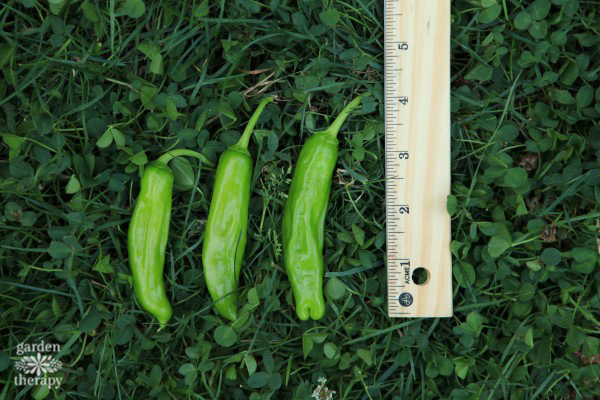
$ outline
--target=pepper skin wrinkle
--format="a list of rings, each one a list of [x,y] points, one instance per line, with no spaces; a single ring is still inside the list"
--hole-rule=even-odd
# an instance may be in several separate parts
[[[238,143],[230,147],[221,155],[217,168],[214,187],[205,232],[202,253],[203,268],[208,290],[214,303],[215,310],[222,316],[230,320],[235,320],[237,316],[237,289],[239,281],[240,271],[247,239],[248,211],[251,191],[252,169],[252,161],[250,153],[247,149],[251,134],[258,119],[264,108],[274,98],[265,98],[260,103],[250,119]]]
[[[362,101],[365,94],[356,98],[345,107],[329,128],[316,134],[307,139],[301,150],[292,180],[285,207],[282,225],[284,261],[296,303],[296,313],[301,320],[313,319],[317,320],[323,317],[325,310],[325,302],[323,296],[323,284],[324,262],[323,257],[325,216],[327,211],[332,178],[337,160],[339,143],[336,137],[343,123],[352,110]]]
[[[172,309],[167,297],[163,277],[165,254],[169,230],[174,177],[172,172],[166,164],[156,162],[146,166],[141,181],[141,188],[129,227],[128,236],[128,245],[129,259],[134,285],[134,290],[137,298],[143,309],[156,317],[159,322],[161,329],[165,327],[172,315]]]

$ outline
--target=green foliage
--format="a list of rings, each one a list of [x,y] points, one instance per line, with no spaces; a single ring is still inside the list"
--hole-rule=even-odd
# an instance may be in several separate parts
[[[489,399],[512,398],[591,398],[600,396],[598,385],[598,231],[600,224],[600,88],[600,21],[596,3],[573,0],[452,0],[452,191],[446,207],[452,216],[454,316],[448,319],[389,319],[386,314],[383,118],[383,2],[267,1],[52,1],[8,0],[1,5],[3,32],[0,43],[0,229],[0,312],[1,318],[0,380],[5,398],[139,398],[310,399],[314,390],[348,399],[411,398]],[[175,317],[163,331],[138,305],[132,293],[126,248],[127,226],[139,188],[139,170],[169,149],[190,148],[213,160],[238,138],[253,107],[267,93],[280,97],[261,116],[250,147],[255,163],[247,249],[242,269],[239,319],[231,324],[215,316],[203,279],[200,252],[214,174],[192,160],[173,162],[176,184],[165,277]],[[325,127],[348,99],[367,89],[374,94],[350,119],[339,136],[341,153],[332,188],[325,237],[327,311],[322,321],[298,322],[282,259],[280,226],[283,206],[301,143],[315,130]],[[60,389],[14,387],[16,344],[42,340],[61,344],[65,380]]]

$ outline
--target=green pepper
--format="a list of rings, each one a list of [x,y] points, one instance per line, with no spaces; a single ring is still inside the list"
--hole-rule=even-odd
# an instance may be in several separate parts
[[[345,120],[353,109],[359,105],[365,93],[350,102],[328,128],[314,134],[306,141],[301,150],[292,180],[284,210],[283,221],[283,242],[284,262],[296,302],[296,313],[301,320],[306,320],[310,317],[315,320],[319,319],[324,315],[325,307],[322,285],[324,269],[323,253],[324,239],[324,223],[329,200],[329,195],[333,172],[337,161],[339,143],[336,136]]]
[[[202,253],[202,260],[206,283],[216,310],[219,314],[228,319],[233,320],[237,319],[237,291],[240,270],[247,238],[248,209],[251,189],[252,167],[252,159],[247,149],[252,131],[264,108],[274,98],[265,98],[260,103],[248,123],[241,137],[237,143],[231,146],[222,154],[218,163],[213,192],[204,237]]]
[[[139,302],[143,309],[157,318],[161,329],[165,327],[172,314],[172,309],[166,294],[163,272],[165,253],[169,230],[174,176],[167,164],[174,156],[190,156],[198,158],[208,164],[213,164],[202,155],[194,151],[183,149],[179,149],[168,152],[156,161],[146,166],[141,179],[141,188],[130,223],[128,233],[128,245],[129,261],[133,279],[134,291]]]

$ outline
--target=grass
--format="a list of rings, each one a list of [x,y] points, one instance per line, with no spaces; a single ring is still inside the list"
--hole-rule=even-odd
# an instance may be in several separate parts
[[[317,388],[324,399],[333,390],[335,399],[496,399],[591,398],[600,396],[598,268],[600,117],[600,23],[598,1],[558,0],[477,0],[452,2],[452,192],[447,205],[453,220],[454,317],[447,319],[389,319],[386,315],[382,77],[383,67],[383,1],[144,1],[7,1],[0,6],[0,136],[0,184],[2,213],[0,227],[0,399],[40,398],[73,399],[256,399],[277,398],[308,399]],[[139,167],[175,146],[201,151],[212,160],[238,137],[255,104],[266,94],[278,95],[278,103],[267,106],[250,147],[255,163],[247,247],[240,291],[241,318],[232,324],[215,316],[202,274],[200,251],[212,184],[212,171],[190,161],[174,165],[179,192],[174,197],[165,276],[175,315],[165,330],[140,309],[132,293],[126,247],[127,226],[139,188]],[[345,124],[326,225],[326,316],[320,322],[297,320],[281,254],[281,216],[294,162],[304,139],[327,124],[353,94],[367,90],[375,95]],[[59,342],[61,388],[15,385],[18,343]]]

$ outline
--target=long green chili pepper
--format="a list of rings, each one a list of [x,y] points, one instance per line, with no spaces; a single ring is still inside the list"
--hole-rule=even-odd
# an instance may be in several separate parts
[[[264,108],[274,98],[265,98],[260,103],[253,114],[237,144],[231,146],[221,155],[217,168],[214,187],[205,231],[202,254],[202,260],[206,283],[217,312],[227,319],[233,320],[237,319],[237,289],[241,264],[246,243],[247,235],[248,211],[251,187],[252,167],[252,159],[247,149],[252,131]]]
[[[201,154],[194,151],[183,149],[176,149],[165,154],[156,161],[146,166],[141,181],[141,188],[130,223],[128,233],[128,243],[129,261],[133,279],[135,294],[142,308],[157,318],[161,329],[165,327],[172,314],[172,310],[166,295],[163,272],[165,253],[169,230],[174,175],[167,164],[172,158],[179,156],[190,156],[198,158],[208,165],[215,165]]]
[[[301,320],[306,320],[310,317],[315,320],[319,319],[324,315],[325,307],[323,296],[322,284],[324,269],[323,255],[324,235],[324,222],[328,205],[331,182],[338,155],[338,145],[337,134],[345,120],[353,109],[357,107],[367,94],[363,94],[351,101],[328,128],[314,134],[306,141],[301,150],[292,180],[283,215],[283,241],[284,261],[296,302],[296,313]]]

